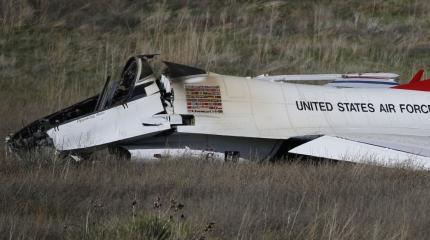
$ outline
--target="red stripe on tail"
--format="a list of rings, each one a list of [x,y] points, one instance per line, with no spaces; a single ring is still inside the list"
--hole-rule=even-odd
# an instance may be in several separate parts
[[[398,89],[410,90],[425,91],[430,91],[430,79],[426,79],[421,81],[421,79],[424,73],[424,69],[420,69],[413,77],[410,81],[409,83],[396,86],[395,86],[391,88]]]

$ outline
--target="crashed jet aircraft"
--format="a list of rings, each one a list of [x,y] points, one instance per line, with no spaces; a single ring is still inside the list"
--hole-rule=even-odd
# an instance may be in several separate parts
[[[140,55],[129,59],[118,81],[107,80],[101,92],[96,95],[36,121],[6,138],[7,145],[13,151],[52,146],[60,153],[78,157],[106,147],[133,159],[156,160],[168,155],[175,156],[189,154],[230,161],[278,159],[289,153],[352,162],[369,162],[389,166],[408,163],[421,168],[430,169],[430,80],[421,80],[424,71],[418,72],[408,84],[398,85],[395,80],[399,75],[390,73],[340,74],[290,75],[243,77],[220,75],[200,69],[171,62],[163,61],[164,69],[157,75],[153,67],[154,55]],[[299,84],[309,80],[322,80],[329,83],[323,85]]]

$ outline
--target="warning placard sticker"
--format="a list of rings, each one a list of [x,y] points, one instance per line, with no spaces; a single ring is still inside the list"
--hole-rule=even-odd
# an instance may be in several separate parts
[[[222,102],[221,97],[220,86],[213,86],[191,85],[186,85],[185,88],[187,104],[187,108],[188,112],[205,113],[223,113]]]

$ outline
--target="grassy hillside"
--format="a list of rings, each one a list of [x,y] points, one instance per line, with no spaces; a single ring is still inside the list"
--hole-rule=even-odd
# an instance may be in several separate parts
[[[214,163],[181,159],[146,165],[123,162],[107,159],[78,165],[45,159],[38,159],[31,162],[3,161],[0,167],[0,232],[2,237],[16,239],[54,239],[60,237],[71,239],[152,239],[147,236],[162,236],[154,239],[235,239],[427,239],[429,235],[429,223],[430,175],[426,172],[415,172],[399,169],[388,169],[358,165],[301,165],[296,163],[259,165],[255,164],[237,165]],[[206,231],[209,225],[213,228]]]
[[[430,60],[430,5],[429,1],[383,0],[361,1],[357,0],[333,1],[191,1],[55,0],[1,0],[0,8],[0,136],[5,136],[33,120],[91,95],[100,90],[107,75],[118,76],[118,72],[129,56],[144,53],[161,53],[163,59],[194,65],[219,73],[243,75],[381,71],[398,72],[406,81],[419,68],[428,68]],[[0,149],[0,192],[0,236],[16,238],[55,238],[61,236],[69,238],[139,238],[134,234],[149,235],[141,229],[157,229],[171,238],[194,238],[283,239],[336,238],[369,239],[424,238],[429,235],[429,173],[358,166],[311,166],[292,164],[274,165],[216,165],[185,161],[144,166],[110,160],[105,164],[103,155],[94,163],[77,165],[53,159],[18,161]],[[183,210],[170,209],[168,205],[172,197],[185,204]],[[163,205],[155,210],[152,205],[158,195]],[[213,229],[204,230],[214,221]],[[185,219],[180,218],[180,211],[184,211]],[[175,221],[168,221],[171,214]]]

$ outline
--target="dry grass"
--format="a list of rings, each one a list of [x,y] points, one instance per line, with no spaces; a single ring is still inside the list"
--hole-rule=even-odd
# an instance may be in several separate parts
[[[136,217],[160,216],[161,221],[167,221],[172,216],[171,224],[180,224],[185,231],[181,233],[177,225],[173,232],[180,239],[192,238],[199,239],[208,223],[214,222],[214,228],[206,237],[228,239],[424,239],[429,236],[428,220],[430,192],[430,175],[426,172],[416,172],[399,169],[388,169],[358,165],[307,165],[294,163],[275,165],[233,165],[181,159],[146,165],[123,162],[112,160],[89,162],[79,165],[39,158],[33,162],[10,160],[2,161],[0,172],[1,192],[0,234],[14,238],[54,238],[58,237],[77,238],[117,238],[124,226],[133,226]],[[170,208],[172,198],[185,206],[178,212]],[[158,196],[161,207],[153,208]]]
[[[220,73],[246,75],[289,73],[384,71],[399,72],[405,80],[418,68],[428,67],[430,48],[428,41],[430,34],[428,16],[430,3],[426,1],[383,0],[361,1],[356,0],[336,1],[187,1],[94,1],[2,0],[0,7],[0,137],[31,121],[99,91],[107,75],[116,75],[127,57],[139,53],[161,53],[164,59],[195,65]],[[224,165],[185,161],[164,162],[152,166],[105,160],[76,165],[43,157],[37,160],[18,161],[0,152],[0,232],[1,238],[137,238],[136,226],[168,226],[171,238],[199,238],[209,222],[215,222],[214,230],[205,236],[209,238],[266,239],[370,239],[423,239],[429,237],[429,173],[348,165],[325,165],[319,166],[294,164],[270,165]],[[183,203],[185,220],[177,219],[172,226],[168,216],[178,214],[167,207],[172,197]],[[153,209],[153,200],[159,195],[163,205],[162,209]],[[137,200],[134,218],[132,207],[133,200]]]

